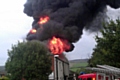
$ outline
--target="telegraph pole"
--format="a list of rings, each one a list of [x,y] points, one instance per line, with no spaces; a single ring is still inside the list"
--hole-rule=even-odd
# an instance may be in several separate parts
[[[58,55],[54,55],[54,80],[58,80],[58,63],[57,58],[60,56]]]

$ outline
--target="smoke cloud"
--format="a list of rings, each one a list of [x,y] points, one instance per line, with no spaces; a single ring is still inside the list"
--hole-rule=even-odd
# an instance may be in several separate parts
[[[57,36],[68,40],[71,43],[77,42],[80,38],[82,34],[83,29],[85,29],[91,31],[97,31],[102,28],[102,22],[104,22],[106,18],[106,6],[108,5],[112,7],[113,8],[119,8],[120,6],[120,0],[27,0],[27,1],[24,6],[24,14],[25,12],[28,16],[33,17],[34,21],[32,24],[32,28],[36,29],[37,31],[37,33],[33,34],[28,33],[27,38],[29,40],[36,39],[42,41],[47,40],[53,36]],[[41,16],[46,16],[46,15],[50,17],[50,19],[47,23],[42,25],[38,24],[38,22]]]

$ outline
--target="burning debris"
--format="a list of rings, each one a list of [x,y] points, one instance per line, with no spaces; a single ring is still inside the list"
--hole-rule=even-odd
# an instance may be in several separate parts
[[[25,3],[24,13],[25,13],[29,16],[33,17],[34,21],[32,25],[32,29],[34,29],[34,31],[30,31],[27,36],[27,40],[31,40],[36,39],[42,41],[47,40],[50,42],[48,43],[50,51],[56,54],[57,52],[61,53],[64,51],[69,51],[73,50],[73,43],[77,42],[80,38],[82,34],[83,29],[84,29],[92,31],[98,31],[101,27],[102,29],[102,22],[105,20],[106,16],[106,6],[108,5],[114,8],[119,8],[120,6],[120,0],[27,0],[26,5]]]
[[[43,16],[45,17],[41,17],[39,22],[37,23],[40,24],[46,24],[44,23],[48,22],[49,18],[48,16]]]
[[[36,29],[31,29],[30,32],[31,34],[35,34],[36,33]]]

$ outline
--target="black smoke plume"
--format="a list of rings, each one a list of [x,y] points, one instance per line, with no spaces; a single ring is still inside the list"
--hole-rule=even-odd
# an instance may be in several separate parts
[[[105,20],[106,16],[106,6],[108,5],[112,7],[113,8],[119,8],[120,6],[120,0],[27,0],[27,1],[24,6],[24,13],[25,13],[29,16],[33,17],[34,21],[32,24],[32,28],[36,29],[37,31],[37,33],[33,34],[28,33],[27,38],[27,40],[31,40],[36,39],[42,41],[47,40],[53,36],[58,36],[64,39],[66,39],[71,43],[77,42],[80,38],[82,34],[83,29],[86,29],[92,31],[96,31],[102,28],[102,22]],[[46,15],[50,17],[50,19],[47,23],[42,25],[38,24],[40,17],[45,16],[47,16]],[[40,27],[42,26],[43,28]]]

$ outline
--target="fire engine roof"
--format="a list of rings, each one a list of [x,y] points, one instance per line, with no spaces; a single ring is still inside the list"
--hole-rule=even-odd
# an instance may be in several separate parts
[[[106,65],[97,65],[97,69],[96,67],[91,67],[93,68],[89,67],[85,68],[91,70],[98,72],[109,74],[113,75],[118,76],[120,77],[120,69],[112,66]]]

